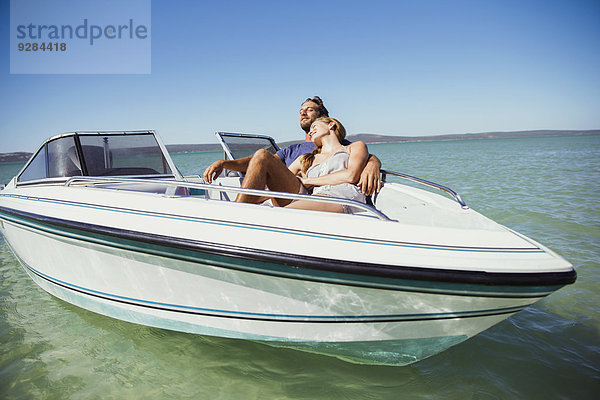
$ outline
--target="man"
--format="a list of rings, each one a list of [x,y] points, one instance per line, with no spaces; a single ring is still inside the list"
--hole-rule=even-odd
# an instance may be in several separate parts
[[[311,141],[308,133],[313,122],[321,116],[330,116],[320,97],[314,96],[303,103],[300,110],[300,124],[305,133],[305,141],[280,150],[274,155],[266,150],[258,150],[253,156],[235,160],[219,160],[210,165],[204,172],[203,177],[208,183],[212,183],[213,179],[220,175],[223,169],[241,172],[246,174],[242,183],[242,188],[259,189],[270,188],[268,190],[292,193],[298,193],[302,191],[302,184],[287,167],[298,157],[313,150],[315,146]],[[381,186],[380,175],[381,162],[375,156],[371,155],[366,165],[362,171],[355,171],[357,184],[367,197],[375,191],[379,191]],[[255,203],[263,202],[265,198],[243,194],[238,194],[236,201],[240,202]],[[275,199],[276,204],[283,207],[292,200],[282,199]],[[348,145],[349,141],[344,141],[343,145]]]

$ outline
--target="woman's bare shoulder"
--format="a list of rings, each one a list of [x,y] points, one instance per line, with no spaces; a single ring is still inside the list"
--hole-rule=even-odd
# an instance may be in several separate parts
[[[366,150],[367,148],[366,144],[362,141],[355,141],[357,142],[353,142],[349,145],[345,147],[350,151],[355,151]]]

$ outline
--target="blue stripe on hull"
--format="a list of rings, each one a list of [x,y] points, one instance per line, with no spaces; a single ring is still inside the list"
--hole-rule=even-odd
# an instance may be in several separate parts
[[[49,276],[38,271],[20,260],[24,267],[37,276],[55,285],[71,291],[113,302],[145,308],[178,313],[192,314],[211,317],[228,318],[274,322],[306,322],[315,323],[394,322],[442,320],[446,319],[484,317],[498,315],[512,314],[522,310],[525,306],[506,307],[504,308],[455,312],[403,314],[373,315],[304,315],[282,314],[247,312],[197,307],[150,301],[111,294],[71,284]]]
[[[459,335],[425,338],[364,342],[333,342],[303,341],[291,340],[286,338],[251,334],[210,327],[169,319],[146,313],[132,312],[128,309],[123,309],[100,302],[84,295],[64,288],[44,280],[53,287],[47,288],[41,286],[51,294],[67,302],[87,310],[128,322],[169,330],[204,335],[236,339],[253,340],[273,347],[286,348],[336,357],[349,362],[364,364],[401,366],[410,364],[436,354],[467,339],[467,335]],[[34,279],[44,279],[28,270]]]

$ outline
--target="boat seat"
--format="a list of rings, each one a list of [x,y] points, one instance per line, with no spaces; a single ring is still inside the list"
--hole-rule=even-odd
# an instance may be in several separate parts
[[[105,153],[103,148],[98,146],[86,145],[82,145],[82,149],[87,169],[90,176],[99,176],[106,175],[108,170],[110,170],[112,163],[112,152],[109,151],[108,160],[105,159]]]
[[[67,159],[65,161],[66,164],[65,169],[65,176],[69,177],[74,176],[78,176],[82,175],[82,172],[71,160]]]
[[[78,165],[78,164],[74,162],[70,155],[61,154],[57,152],[54,152],[49,155],[48,168],[48,177],[67,177],[81,175],[81,170]]]
[[[237,193],[228,193],[223,191],[213,190],[207,190],[207,197],[210,199],[228,201],[234,201]],[[214,181],[213,185],[223,186],[227,186],[240,187],[243,179],[242,177],[237,177],[229,176],[227,177],[220,177],[215,181]]]

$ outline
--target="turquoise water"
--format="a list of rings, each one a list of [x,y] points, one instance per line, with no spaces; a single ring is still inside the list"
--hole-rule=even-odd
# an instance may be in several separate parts
[[[4,242],[0,242],[0,399],[125,399],[184,399],[396,399],[400,398],[447,399],[579,399],[596,398],[600,392],[600,220],[600,136],[561,137],[450,141],[369,145],[370,151],[378,155],[387,169],[408,173],[454,188],[471,207],[501,223],[543,243],[573,263],[578,273],[578,281],[479,335],[440,354],[407,367],[386,367],[351,364],[331,357],[263,345],[259,343],[178,333],[126,323],[88,312],[51,297],[36,286],[17,263]],[[197,174],[222,152],[175,154],[175,161],[184,174]],[[21,164],[0,164],[0,182],[4,183],[19,170]]]

